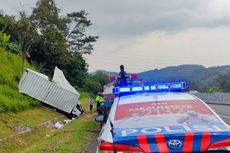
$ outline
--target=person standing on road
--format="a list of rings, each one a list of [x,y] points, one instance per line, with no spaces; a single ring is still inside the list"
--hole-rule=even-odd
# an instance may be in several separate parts
[[[101,110],[100,109],[101,103],[105,101],[104,100],[101,96],[101,92],[98,92],[97,96],[95,102],[96,100],[97,106],[97,111]]]
[[[102,112],[100,110],[101,108],[100,107],[104,105],[104,100],[101,93],[99,92],[96,98],[97,105],[97,109],[98,113]]]
[[[93,107],[93,103],[94,103],[93,99],[90,97],[89,103],[90,107],[90,111],[92,111]]]
[[[100,99],[99,94],[100,96],[100,92],[98,92],[98,93],[95,100],[96,102],[96,109],[99,110],[100,105],[99,101]]]

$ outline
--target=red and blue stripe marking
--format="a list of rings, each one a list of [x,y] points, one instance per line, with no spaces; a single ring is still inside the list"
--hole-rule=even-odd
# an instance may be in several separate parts
[[[215,135],[211,132],[204,132],[194,133],[190,132],[192,133],[176,134],[165,134],[147,135],[143,135],[127,137],[122,137],[124,138],[118,137],[114,137],[114,143],[127,145],[136,146],[140,147],[146,153],[180,153],[195,152],[199,152],[206,151],[209,145],[215,142],[230,138],[230,132],[215,132]],[[173,139],[176,139],[182,141],[183,143],[182,147],[178,149],[174,150],[169,148],[168,145],[168,141]]]

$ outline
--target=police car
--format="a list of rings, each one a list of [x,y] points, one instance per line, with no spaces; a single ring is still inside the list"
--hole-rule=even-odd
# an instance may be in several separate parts
[[[186,88],[186,83],[182,82],[177,83],[170,83],[154,85],[134,87],[130,86],[124,87],[114,87],[114,93],[116,96],[106,123],[103,127],[98,137],[99,141],[97,151],[99,153],[179,153],[202,152],[209,152],[222,153],[227,152],[230,146],[230,127],[208,106],[201,100],[193,95],[183,92],[179,92]]]

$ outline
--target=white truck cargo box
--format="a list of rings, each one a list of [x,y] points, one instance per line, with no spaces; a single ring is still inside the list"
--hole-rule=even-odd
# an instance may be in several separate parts
[[[69,83],[66,79],[62,71],[56,67],[52,81],[49,80],[48,76],[42,74],[35,71],[29,69],[25,69],[22,77],[19,84],[19,92],[26,94],[42,102],[52,106],[67,113],[72,114],[79,116],[81,111],[76,111],[77,105],[80,105],[79,97],[80,95]]]

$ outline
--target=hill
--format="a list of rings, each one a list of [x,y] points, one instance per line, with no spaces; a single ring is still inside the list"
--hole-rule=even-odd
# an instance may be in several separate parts
[[[188,82],[191,90],[196,89],[194,90],[204,91],[205,88],[213,87],[217,87],[218,85],[216,81],[215,80],[218,76],[222,74],[226,74],[230,73],[230,65],[223,66],[211,67],[205,68],[204,66],[200,65],[190,65],[186,64],[188,65],[170,66],[165,68],[146,71],[138,74],[140,79],[142,79],[147,83],[158,83],[171,82],[184,81]],[[112,75],[116,74],[115,72],[111,72],[99,70],[99,71],[108,75]]]
[[[225,74],[230,72],[230,66],[224,66],[212,67],[206,68],[201,65],[181,65],[179,66],[172,66],[161,69],[152,70],[140,73],[139,72],[139,76],[142,80],[143,79],[148,82],[161,82],[180,81],[202,81],[207,80],[216,76],[220,74]]]
[[[107,75],[107,76],[111,76],[119,74],[115,72],[113,72],[102,70],[98,70],[89,74],[94,75],[97,73],[103,73]]]
[[[22,74],[22,64],[21,59],[19,56],[6,51],[0,47],[0,66],[1,64],[0,73],[0,112],[7,111],[12,111],[17,112],[15,111],[23,110],[32,106],[33,106],[40,104],[36,101],[30,98],[19,93],[17,87]],[[26,62],[26,66],[31,68],[31,66],[27,63]]]

